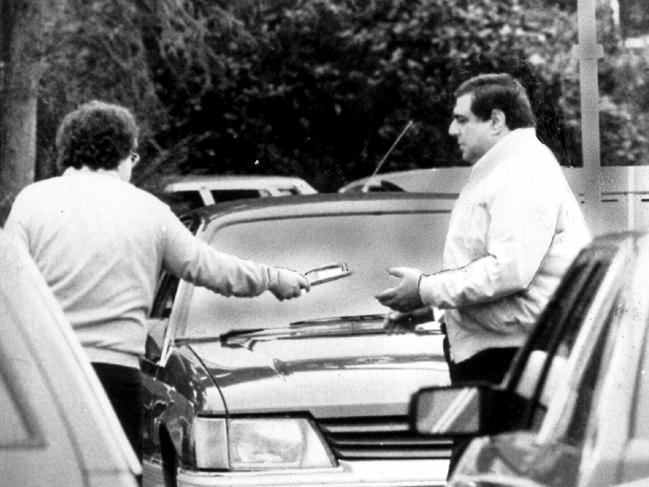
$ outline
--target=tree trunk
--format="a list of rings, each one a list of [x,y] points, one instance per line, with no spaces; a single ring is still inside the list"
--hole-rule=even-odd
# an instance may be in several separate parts
[[[0,225],[4,223],[13,200],[20,189],[34,180],[34,170],[36,155],[36,114],[39,81],[42,70],[44,29],[45,24],[44,19],[51,21],[60,2],[37,0],[0,0]]]

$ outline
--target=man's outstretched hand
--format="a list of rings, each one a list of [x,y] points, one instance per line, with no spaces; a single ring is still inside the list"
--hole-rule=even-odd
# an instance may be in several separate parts
[[[302,274],[292,270],[283,268],[269,268],[269,289],[279,301],[296,298],[301,296],[303,290],[310,291],[310,285],[308,279]]]
[[[386,289],[375,296],[380,303],[396,311],[403,312],[407,312],[423,306],[419,291],[419,281],[422,271],[418,269],[406,267],[394,267],[388,269],[388,273],[394,277],[400,279],[396,286]]]

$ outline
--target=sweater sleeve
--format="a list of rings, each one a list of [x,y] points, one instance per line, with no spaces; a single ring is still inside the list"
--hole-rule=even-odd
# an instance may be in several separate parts
[[[504,186],[483,211],[487,212],[485,235],[486,249],[485,254],[461,268],[448,270],[432,275],[423,277],[420,286],[420,293],[424,303],[444,308],[449,308],[486,303],[527,289],[533,281],[552,242],[559,206],[557,199],[551,192],[544,192],[523,180]]]
[[[251,297],[258,295],[269,289],[269,266],[242,259],[230,254],[220,252],[194,236],[169,209],[163,229],[164,248],[163,259],[163,268],[178,277],[225,296]]]

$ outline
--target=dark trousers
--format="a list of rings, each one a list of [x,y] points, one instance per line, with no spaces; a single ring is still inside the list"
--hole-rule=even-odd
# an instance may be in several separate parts
[[[140,371],[134,368],[104,363],[92,363],[95,371],[107,394],[126,435],[130,442],[139,460],[142,461],[142,437],[141,433],[142,425],[142,395]]]
[[[460,384],[464,382],[476,382],[480,381],[489,382],[495,384],[500,384],[509,368],[509,367],[519,348],[514,347],[486,349],[463,361],[456,363],[451,360],[450,347],[446,334],[443,343],[444,354],[449,367],[450,380],[453,385]],[[455,439],[454,441],[449,465],[448,476],[450,478],[458,460],[470,441],[466,439]]]

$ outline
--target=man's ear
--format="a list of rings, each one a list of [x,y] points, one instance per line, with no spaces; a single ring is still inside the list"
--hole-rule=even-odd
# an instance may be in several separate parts
[[[491,113],[490,119],[491,125],[495,132],[499,134],[503,131],[507,131],[506,117],[503,111],[498,109],[493,109]]]

